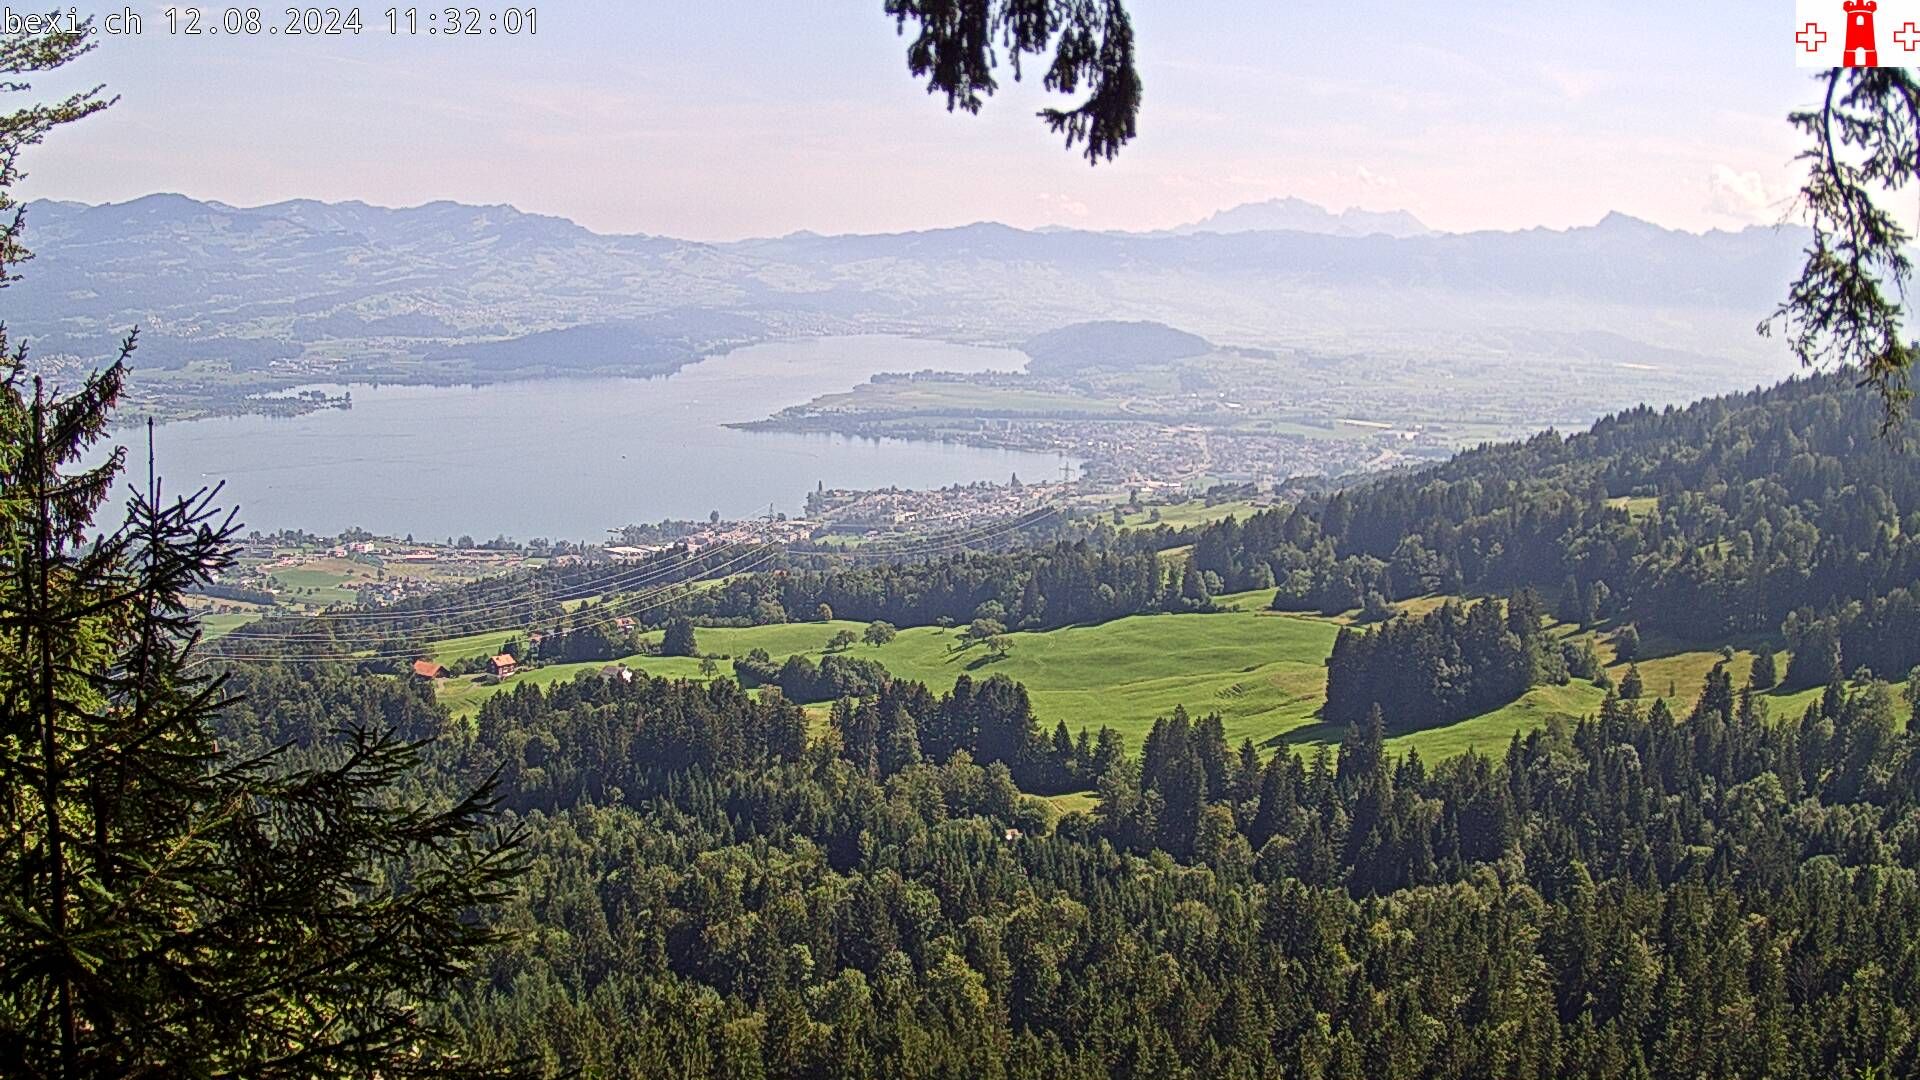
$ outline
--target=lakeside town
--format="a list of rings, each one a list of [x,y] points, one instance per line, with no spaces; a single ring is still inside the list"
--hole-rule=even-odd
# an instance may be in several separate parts
[[[1155,509],[1193,501],[1197,493],[1175,482],[1142,482],[1123,489],[1071,479],[1028,482],[1016,475],[1003,482],[978,482],[925,490],[893,488],[862,490],[828,488],[822,483],[807,495],[802,516],[775,513],[759,518],[665,522],[616,528],[603,543],[461,536],[440,541],[378,536],[359,529],[329,538],[295,530],[247,535],[233,567],[195,596],[196,606],[220,623],[236,624],[268,612],[315,612],[334,607],[393,604],[473,580],[542,567],[601,562],[638,562],[677,547],[695,553],[712,548],[765,544],[822,550],[952,535],[971,537],[1049,508],[1086,516],[1133,511],[1141,524],[1160,521]],[[1252,508],[1279,500],[1275,488],[1241,484],[1229,489],[1234,506]]]

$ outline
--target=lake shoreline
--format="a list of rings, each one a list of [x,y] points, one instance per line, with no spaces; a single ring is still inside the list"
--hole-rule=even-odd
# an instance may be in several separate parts
[[[624,363],[592,368],[535,365],[520,369],[483,371],[463,370],[423,362],[416,368],[371,371],[347,364],[343,370],[259,371],[196,371],[189,368],[141,368],[136,361],[129,375],[128,406],[115,416],[114,428],[143,427],[149,418],[163,424],[245,416],[300,416],[337,405],[283,407],[278,396],[308,386],[354,386],[372,388],[396,386],[475,387],[554,380],[615,378],[664,379],[694,366],[758,346],[859,339],[910,340],[984,349],[1013,349],[1011,342],[959,334],[915,334],[904,331],[875,330],[855,333],[768,335],[742,339],[719,339],[702,345],[690,355],[648,365]],[[180,398],[181,384],[203,387]],[[210,390],[217,385],[240,396],[224,396]]]
[[[249,528],[337,533],[355,527],[385,534],[505,536],[595,542],[627,525],[668,519],[743,518],[801,510],[806,493],[820,488],[932,488],[1057,471],[1058,456],[895,438],[746,432],[733,427],[824,393],[843,392],[885,371],[1018,371],[1026,357],[1010,350],[883,335],[766,341],[710,356],[666,376],[565,376],[456,385],[384,382],[308,383],[285,388],[351,393],[353,406],[289,416],[225,416],[158,424],[154,439],[173,490],[225,481]],[[113,440],[145,454],[138,429],[115,431]]]

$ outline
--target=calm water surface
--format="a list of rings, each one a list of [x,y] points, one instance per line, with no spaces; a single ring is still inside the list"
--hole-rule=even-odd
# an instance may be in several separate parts
[[[818,395],[848,390],[880,372],[1017,370],[1027,359],[1019,352],[875,335],[767,343],[707,359],[662,379],[556,379],[472,387],[351,386],[354,407],[293,418],[232,417],[163,424],[156,433],[158,459],[170,491],[222,480],[249,529],[303,528],[328,535],[354,525],[389,535],[602,539],[608,530],[628,523],[765,513],[769,503],[788,513],[798,513],[813,486],[923,488],[1019,474],[1031,480],[1058,473],[1057,457],[920,442],[736,431],[723,424],[756,419]]]

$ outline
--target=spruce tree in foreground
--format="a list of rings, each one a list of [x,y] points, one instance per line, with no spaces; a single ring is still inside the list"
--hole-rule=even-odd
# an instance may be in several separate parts
[[[353,728],[297,766],[277,754],[243,760],[222,752],[213,732],[226,701],[222,679],[196,657],[199,629],[183,598],[229,565],[233,518],[215,511],[212,491],[168,501],[150,466],[119,528],[102,535],[94,524],[122,472],[123,454],[96,455],[125,382],[131,338],[116,362],[65,395],[43,386],[0,326],[0,880],[0,1075],[8,1078],[434,1076],[484,1075],[423,1020],[422,1009],[495,939],[484,917],[518,871],[517,840],[488,833],[492,786],[434,807],[408,802],[396,790],[414,770],[420,747],[379,728]],[[0,115],[0,211],[8,208],[18,152],[57,126],[103,107],[95,94]],[[86,33],[0,37],[0,92],[25,90],[21,75],[57,67],[88,49]],[[0,234],[0,286],[25,256],[18,212]]]
[[[491,787],[436,808],[400,801],[394,787],[415,769],[419,746],[371,727],[343,730],[338,746],[296,769],[275,755],[241,761],[222,753],[211,732],[225,701],[221,680],[196,661],[198,629],[182,598],[228,564],[232,519],[215,511],[211,491],[167,501],[156,478],[129,499],[126,525],[102,537],[90,529],[120,470],[119,454],[90,469],[72,468],[103,435],[125,376],[124,359],[63,397],[22,376],[24,355],[16,351],[0,384],[0,758],[0,956],[0,1074],[19,1077],[472,1075],[421,1018],[420,1006],[462,973],[495,935],[477,915],[501,900],[518,867],[513,840],[487,834]]]

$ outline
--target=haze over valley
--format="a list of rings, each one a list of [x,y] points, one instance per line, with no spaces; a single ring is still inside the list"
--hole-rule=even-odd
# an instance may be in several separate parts
[[[405,209],[299,201],[245,209],[159,194],[108,206],[38,201],[28,207],[36,272],[15,288],[15,329],[33,342],[41,365],[74,372],[103,361],[128,328],[141,327],[130,395],[135,412],[168,421],[244,414],[293,415],[351,407],[351,387],[382,383],[447,385],[590,377],[668,378],[698,361],[724,368],[728,351],[757,342],[877,334],[1020,349],[1061,334],[1072,358],[990,376],[941,368],[904,349],[841,386],[828,384],[725,421],[758,430],[937,441],[1086,462],[1093,481],[1178,487],[1351,473],[1434,459],[1482,440],[1583,425],[1614,407],[1677,403],[1789,372],[1782,350],[1753,332],[1792,274],[1806,235],[1794,227],[1686,234],[1616,214],[1584,229],[1436,234],[1405,213],[1330,212],[1295,198],[1243,205],[1161,233],[1025,231],[994,224],[886,235],[792,236],[725,243],[597,234],[559,218],[446,202]],[[1182,355],[1131,357],[1127,335],[1154,335],[1156,325],[1198,343]],[[342,422],[318,416],[308,437],[351,439]],[[478,490],[455,466],[440,472],[459,490]],[[431,392],[414,400],[424,419],[439,409]],[[475,507],[473,530],[504,528]],[[360,459],[343,448],[315,460]],[[312,524],[270,514],[274,527]]]
[[[0,1077],[508,1080],[1909,1080],[1920,1077],[1920,419],[1911,313],[1920,86],[1889,3],[1800,0],[1794,28],[1748,2],[1629,5],[918,0],[740,5],[571,0],[563,8],[116,8],[0,18]]]

